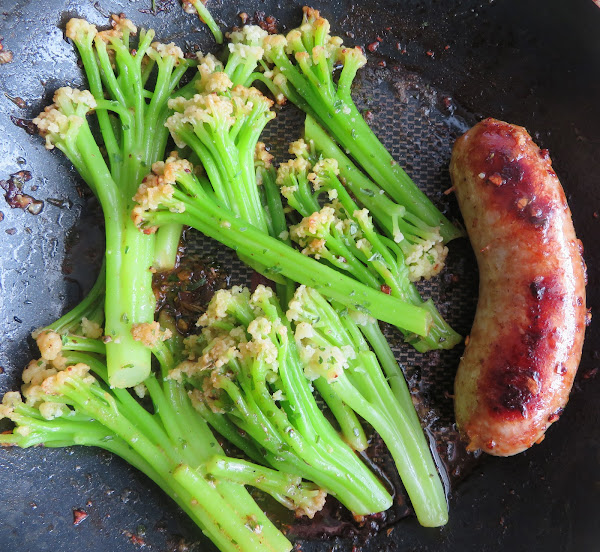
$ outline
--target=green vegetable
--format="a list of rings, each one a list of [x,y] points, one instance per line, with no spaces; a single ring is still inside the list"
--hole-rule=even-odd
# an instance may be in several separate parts
[[[206,84],[210,91],[195,94],[191,99],[175,98],[169,102],[169,107],[175,111],[167,120],[167,126],[179,147],[189,146],[200,160],[213,189],[216,201],[260,230],[267,232],[267,224],[258,191],[254,166],[254,155],[259,136],[265,126],[276,114],[270,110],[272,102],[256,89],[234,85],[225,72],[211,73]]]
[[[215,413],[225,417],[247,435],[262,452],[265,462],[280,471],[314,482],[317,486],[335,497],[358,516],[385,510],[391,505],[391,498],[382,485],[342,439],[320,411],[305,377],[295,344],[291,337],[291,330],[271,289],[260,285],[252,295],[245,289],[219,290],[198,323],[204,328],[202,334],[188,338],[187,360],[170,374],[175,378],[185,377],[195,388],[191,399]]]
[[[230,46],[230,53],[225,66],[211,54],[201,57],[197,75],[187,87],[180,91],[182,95],[170,101],[169,106],[175,111],[167,120],[167,126],[179,148],[189,148],[193,156],[201,162],[217,202],[264,232],[268,232],[268,222],[262,205],[255,172],[255,159],[258,155],[271,160],[262,143],[258,148],[258,139],[266,124],[276,116],[270,108],[273,102],[256,89],[244,86],[263,53],[262,48],[234,42]],[[268,266],[263,266],[246,255],[239,258],[260,273],[278,282],[284,283]]]
[[[286,98],[317,120],[319,124],[331,134],[344,150],[348,151],[374,181],[395,201],[403,206],[418,219],[430,227],[438,227],[444,242],[462,236],[461,231],[454,227],[450,222],[416,186],[377,138],[363,118],[351,97],[351,85],[359,69],[367,62],[360,48],[345,47],[341,38],[329,34],[330,26],[328,21],[320,16],[317,10],[305,7],[302,25],[285,35],[269,35],[262,40],[265,55],[262,64],[263,71],[254,73],[255,79],[265,84],[279,101]],[[342,69],[336,84],[333,78],[334,70],[341,65]]]
[[[374,213],[394,219],[397,241],[379,233],[372,220],[371,211],[359,207],[350,194],[356,194],[356,184],[347,179],[343,182],[337,177],[340,173],[337,159],[319,157],[302,139],[291,145],[290,149],[297,157],[279,166],[277,182],[288,203],[302,218],[299,223],[290,228],[290,237],[303,248],[302,252],[334,267],[366,285],[378,290],[385,289],[393,296],[429,310],[434,322],[426,338],[403,332],[408,342],[421,352],[433,349],[449,349],[462,339],[442,318],[432,301],[423,301],[412,281],[423,275],[428,278],[436,274],[442,269],[447,251],[438,233],[431,232],[427,239],[413,233],[408,235],[411,225],[404,222],[405,209],[379,193],[367,194],[365,204],[374,209]],[[322,195],[330,201],[325,204]]]
[[[12,432],[0,435],[0,445],[15,445],[25,448],[40,444],[50,447],[79,445],[100,447],[116,454],[144,473],[163,489],[199,526],[205,534],[224,552],[284,552],[291,549],[291,545],[269,520],[240,483],[238,464],[234,461],[228,466],[222,450],[209,428],[193,406],[182,384],[165,376],[179,362],[181,347],[173,327],[167,318],[162,323],[170,327],[158,333],[153,351],[161,366],[161,376],[150,375],[135,392],[149,395],[152,405],[148,411],[127,390],[109,387],[102,341],[88,339],[84,341],[75,336],[67,336],[61,351],[54,347],[62,342],[60,336],[52,331],[44,331],[37,338],[43,358],[31,363],[24,373],[23,397],[17,392],[6,393],[0,406],[0,417],[12,420],[16,426]],[[298,486],[291,493],[289,504],[295,501],[304,504],[319,492],[315,488],[296,482]],[[273,493],[283,500],[281,475],[275,474],[271,479]],[[210,474],[208,470],[216,465],[219,469]],[[246,470],[254,469],[249,463]]]
[[[223,34],[209,11],[206,7],[207,0],[183,0],[183,7],[187,14],[196,12],[201,21],[208,26],[218,44],[223,44]]]
[[[92,288],[84,299],[76,306],[46,328],[61,334],[71,333],[78,335],[83,335],[82,324],[84,319],[100,326],[104,320],[104,298],[106,281],[105,266],[105,260],[103,260],[98,277]]]
[[[67,36],[73,40],[80,54],[91,91],[62,88],[56,91],[53,104],[45,109],[34,121],[50,149],[56,146],[64,152],[99,199],[104,213],[106,236],[106,257],[105,332],[112,339],[106,346],[108,377],[111,385],[117,387],[133,386],[144,380],[150,372],[150,351],[131,337],[133,324],[151,322],[154,318],[155,300],[151,287],[151,268],[156,262],[156,239],[154,235],[140,233],[130,217],[134,195],[144,176],[155,162],[162,160],[169,132],[164,126],[168,114],[167,102],[187,69],[197,63],[184,59],[182,51],[174,45],[154,42],[154,30],[141,31],[134,51],[129,38],[138,31],[129,20],[113,15],[113,30],[100,32],[92,25],[81,19],[71,19],[67,25]],[[160,263],[174,265],[181,225],[165,227],[157,237],[161,244]],[[97,142],[91,131],[86,116],[94,110],[103,141]],[[100,148],[106,151],[106,160]]]
[[[213,238],[255,262],[271,269],[271,274],[280,274],[298,283],[307,285],[319,290],[322,294],[350,308],[363,311],[376,318],[423,336],[428,334],[432,316],[423,309],[407,303],[364,285],[336,270],[303,255],[286,244],[259,230],[216,202],[213,191],[207,189],[208,183],[195,177],[191,163],[183,160],[172,158],[162,167],[158,174],[148,176],[135,197],[139,204],[134,210],[134,219],[141,228],[151,231],[157,227],[175,222],[192,226],[207,236]]]
[[[207,474],[213,477],[255,487],[270,495],[287,508],[296,512],[297,517],[305,515],[310,518],[322,508],[326,493],[312,483],[303,482],[300,477],[285,473],[239,459],[235,459],[222,456],[214,456],[206,466]]]
[[[416,418],[413,404],[404,400],[399,401],[388,384],[377,357],[370,349],[361,330],[365,326],[376,324],[357,312],[342,317],[316,290],[300,286],[289,306],[287,317],[294,322],[295,336],[307,377],[329,387],[331,392],[373,426],[382,438],[390,451],[419,521],[423,526],[434,527],[444,525],[448,519],[445,492],[429,449],[429,445]]]
[[[340,179],[359,204],[367,208],[388,239],[392,240],[401,248],[410,272],[409,276],[412,281],[417,281],[424,277],[428,279],[441,269],[448,248],[441,246],[442,240],[439,228],[429,226],[408,211],[404,207],[388,197],[383,190],[362,173],[312,117],[307,116],[305,122],[305,138],[311,149],[312,157],[321,156],[335,160],[339,171]],[[428,253],[436,260],[442,265],[436,269],[430,264],[422,267],[422,261]]]

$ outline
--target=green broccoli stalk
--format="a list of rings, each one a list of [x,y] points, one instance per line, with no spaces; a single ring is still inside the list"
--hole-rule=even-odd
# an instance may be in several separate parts
[[[408,269],[411,281],[417,281],[422,278],[428,279],[436,275],[443,267],[448,250],[443,244],[443,240],[438,227],[430,227],[387,196],[384,191],[361,172],[311,116],[307,116],[305,122],[305,137],[309,145],[309,159],[315,159],[321,156],[333,159],[337,162],[340,177],[345,186],[361,205],[367,208],[388,239],[393,240],[402,249]]]
[[[256,183],[254,156],[260,134],[266,125],[276,114],[270,110],[272,102],[256,89],[239,86],[232,87],[232,82],[225,73],[218,72],[211,75],[210,93],[196,94],[191,99],[177,98],[169,101],[169,107],[175,111],[167,120],[167,125],[178,147],[189,146],[201,161],[219,203],[259,229],[267,233],[267,224]]]
[[[196,94],[191,98],[179,97],[170,101],[169,106],[176,111],[167,119],[167,125],[177,145],[182,148],[187,145],[201,162],[218,202],[257,228],[267,233],[268,227],[257,184],[254,163],[255,152],[260,134],[266,125],[276,114],[270,109],[273,102],[256,89],[234,84],[226,72],[219,71],[222,67],[205,57],[199,67],[200,79],[197,83],[197,89],[205,92]],[[265,274],[265,268],[248,256],[241,256],[242,260],[261,274]],[[275,280],[284,283],[278,276],[269,275]],[[251,48],[239,44],[235,45],[240,47]]]
[[[286,217],[278,188],[276,184],[276,178],[277,172],[275,168],[272,164],[273,156],[268,152],[264,143],[258,142],[256,147],[255,156],[255,162],[256,180],[261,200],[261,205],[266,217],[268,232],[270,236],[278,238],[286,244],[291,245]]]
[[[312,519],[316,513],[322,509],[327,494],[314,484],[302,481],[301,477],[296,476],[252,463],[241,459],[236,459],[223,456],[214,456],[206,465],[207,475],[223,480],[233,481],[237,483],[252,486],[261,490],[271,496],[288,509],[296,512],[297,517],[306,516]]]
[[[206,7],[207,0],[182,0],[183,8],[186,13],[191,14],[197,13],[200,20],[208,26],[216,41],[219,45],[223,43],[223,34],[209,11]]]
[[[99,199],[104,213],[106,236],[106,283],[105,306],[108,374],[111,386],[124,387],[139,384],[150,372],[150,351],[132,339],[131,330],[134,324],[151,322],[154,316],[155,300],[151,286],[152,277],[151,268],[156,262],[156,236],[141,234],[130,219],[133,197],[143,176],[156,161],[163,157],[169,131],[164,126],[168,111],[167,102],[185,71],[196,63],[184,59],[182,51],[173,44],[153,43],[154,31],[141,31],[136,50],[131,49],[130,36],[138,31],[133,24],[124,18],[112,16],[113,30],[98,32],[96,27],[80,19],[71,19],[67,25],[67,36],[73,40],[79,51],[91,91],[84,91],[62,88],[55,93],[53,105],[46,108],[34,121],[50,149],[56,146],[64,152]],[[161,251],[158,260],[163,264],[174,264],[181,226],[163,228],[164,234],[159,236]],[[96,142],[85,116],[95,111],[102,138],[102,143]],[[106,162],[101,150],[101,146],[106,152]]]
[[[370,211],[366,209],[360,209],[338,177],[339,173],[336,159],[316,159],[302,139],[291,144],[290,151],[296,154],[295,158],[279,166],[277,181],[288,203],[303,219],[289,229],[291,238],[303,248],[302,253],[320,260],[353,277],[358,281],[375,289],[387,290],[391,295],[428,310],[435,322],[426,338],[403,332],[408,342],[421,352],[433,349],[450,349],[462,339],[442,318],[432,301],[423,301],[412,281],[424,274],[429,278],[441,270],[447,250],[439,241],[431,242],[436,245],[423,252],[423,239],[410,244],[403,236],[398,243],[380,234],[373,224]],[[404,214],[404,208],[386,199],[390,206],[386,211]],[[330,202],[321,207],[320,195],[325,195]],[[374,207],[379,211],[382,205],[373,196]],[[419,244],[419,250],[415,249],[415,243]]]
[[[40,444],[50,447],[81,445],[99,447],[115,453],[146,474],[177,502],[222,551],[288,551],[292,546],[269,520],[240,483],[235,482],[236,473],[223,478],[208,473],[207,467],[224,458],[223,451],[205,422],[195,410],[183,385],[164,376],[180,359],[180,345],[175,334],[156,323],[137,325],[136,338],[146,346],[151,346],[161,365],[162,376],[150,375],[135,391],[141,396],[148,394],[152,402],[152,411],[146,410],[129,391],[108,386],[108,374],[100,340],[87,339],[87,345],[74,352],[73,340],[49,330],[42,331],[37,338],[42,358],[30,363],[23,373],[23,397],[17,392],[6,393],[0,406],[0,417],[12,420],[16,426],[12,432],[0,435],[0,444],[28,447]],[[316,490],[299,485],[296,493],[290,492],[299,503],[307,505]],[[272,485],[276,495],[285,489],[275,475]],[[220,473],[228,475],[226,466]]]
[[[307,377],[312,380],[324,379],[333,393],[371,424],[383,439],[391,453],[420,523],[429,527],[444,525],[448,520],[447,505],[444,490],[423,431],[414,421],[414,407],[399,403],[388,383],[375,354],[371,351],[360,329],[362,325],[374,324],[363,315],[355,312],[342,317],[316,290],[300,286],[287,312],[288,319],[294,322],[296,339]]]
[[[429,227],[438,227],[444,243],[462,235],[417,187],[376,137],[358,110],[351,97],[351,84],[358,70],[367,62],[360,48],[349,48],[344,46],[341,38],[329,35],[330,25],[316,10],[304,7],[303,23],[300,27],[291,31],[286,35],[270,35],[264,38],[262,43],[265,53],[264,71],[255,73],[255,78],[266,85],[277,98],[285,97],[314,118],[330,133],[341,146],[353,156],[370,177],[398,203]],[[342,67],[337,84],[333,79],[333,72],[340,64]]]
[[[411,305],[365,285],[300,253],[284,243],[259,230],[218,203],[212,191],[207,189],[208,184],[195,177],[192,165],[184,160],[170,158],[164,165],[156,166],[157,172],[147,176],[134,199],[140,204],[133,210],[132,217],[136,224],[149,233],[161,225],[176,222],[190,226],[236,251],[240,254],[267,268],[267,276],[281,275],[298,283],[314,287],[326,296],[350,308],[364,311],[377,318],[419,335],[427,336],[432,316],[422,308]]]
[[[186,378],[195,388],[191,397],[214,413],[224,416],[254,441],[263,452],[264,460],[275,469],[313,482],[320,488],[331,494],[358,516],[385,510],[391,505],[391,497],[373,474],[344,442],[319,409],[303,371],[294,342],[288,338],[291,330],[271,289],[259,285],[254,293],[239,287],[218,291],[197,324],[204,328],[201,334],[187,339],[188,359],[171,372],[171,378]]]

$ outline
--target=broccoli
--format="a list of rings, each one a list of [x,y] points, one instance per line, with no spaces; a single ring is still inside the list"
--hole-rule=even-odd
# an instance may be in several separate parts
[[[403,332],[408,342],[421,352],[439,348],[450,349],[462,339],[442,318],[432,301],[423,301],[412,281],[418,279],[416,271],[425,272],[430,276],[442,265],[447,249],[441,243],[441,237],[428,241],[415,234],[408,234],[409,223],[403,224],[404,208],[378,193],[368,194],[366,203],[382,218],[395,216],[395,228],[402,227],[403,237],[397,242],[379,233],[373,223],[371,213],[367,208],[360,209],[349,193],[355,191],[356,186],[345,179],[345,187],[339,178],[340,172],[337,159],[319,157],[303,139],[290,145],[290,153],[295,153],[296,157],[280,165],[277,175],[277,182],[290,207],[303,218],[289,229],[291,238],[303,248],[302,253],[320,260],[354,277],[358,281],[375,289],[385,289],[392,295],[428,310],[435,321],[426,338]],[[431,242],[445,250],[440,251],[435,247],[427,247]],[[330,201],[322,206],[321,196]]]
[[[272,102],[256,89],[233,84],[225,72],[213,72],[205,86],[207,92],[195,94],[191,99],[179,97],[169,101],[169,107],[175,111],[167,120],[166,124],[179,147],[189,146],[200,160],[214,191],[215,199],[222,205],[258,229],[267,232],[267,225],[257,189],[254,162],[255,151],[260,134],[267,123],[276,116],[270,109]]]
[[[369,469],[364,465],[325,418],[312,395],[310,384],[303,373],[301,360],[291,335],[291,329],[272,290],[260,284],[252,295],[246,288],[237,287],[217,292],[198,323],[203,328],[201,334],[187,338],[188,358],[169,374],[174,379],[184,379],[193,385],[192,399],[201,412],[208,412],[207,421],[226,438],[235,437],[236,428],[251,438],[268,464],[280,471],[314,482],[318,487],[333,495],[357,516],[386,510],[391,504],[391,497]],[[350,354],[351,348],[340,354]]]
[[[108,376],[111,386],[124,387],[140,384],[150,372],[150,351],[132,338],[131,331],[134,324],[153,322],[155,299],[151,288],[152,268],[163,268],[174,264],[182,226],[178,224],[165,227],[158,236],[140,233],[129,216],[133,205],[132,198],[143,177],[154,163],[163,158],[169,131],[164,126],[168,113],[167,103],[184,73],[197,62],[184,59],[182,50],[173,44],[153,42],[154,30],[140,31],[136,48],[132,49],[130,37],[138,31],[132,22],[120,16],[112,16],[112,30],[100,31],[82,19],[71,19],[67,24],[66,35],[72,39],[80,53],[90,89],[82,91],[64,87],[56,91],[53,104],[49,106],[34,120],[49,149],[56,147],[63,151],[98,198],[104,213],[106,237],[106,267],[105,322]],[[87,116],[94,111],[103,141],[97,142],[91,131]]]
[[[145,232],[152,232],[164,224],[178,223],[190,226],[233,249],[256,264],[266,267],[266,275],[274,277],[280,275],[296,282],[316,288],[324,295],[350,308],[365,311],[377,318],[422,336],[428,335],[432,315],[420,307],[412,305],[373,289],[349,277],[302,254],[283,242],[258,229],[217,202],[215,191],[205,177],[198,178],[194,173],[194,168],[188,161],[172,156],[164,164],[154,166],[155,172],[145,178],[134,198],[138,205],[133,209],[132,216],[135,223]]]
[[[209,93],[223,91],[228,87],[221,84],[230,81],[230,88],[241,86],[250,87],[254,79],[254,73],[264,55],[264,50],[260,45],[267,33],[258,26],[245,26],[241,30],[231,32],[229,36],[231,41],[228,45],[228,55],[224,65],[214,54],[197,52],[196,56],[198,61],[198,72],[188,84],[180,88],[177,95],[186,99],[190,99],[197,93]]]
[[[294,323],[296,340],[307,378],[321,383],[319,389],[326,387],[372,426],[382,437],[393,457],[418,519],[422,525],[431,527],[444,525],[448,519],[446,499],[444,489],[429,449],[429,445],[419,424],[405,384],[400,398],[392,391],[376,355],[370,349],[365,335],[375,336],[377,324],[361,313],[351,312],[340,314],[315,290],[300,285],[288,307],[287,318]],[[382,359],[385,363],[392,351],[383,351]],[[371,326],[364,334],[361,329]]]
[[[202,22],[208,26],[218,44],[223,44],[223,34],[209,11],[206,7],[207,0],[183,0],[182,4],[185,12],[191,14],[196,13]]]
[[[312,514],[322,501],[323,492],[314,486],[249,463],[242,465],[248,475],[241,477],[240,461],[227,458],[206,423],[194,408],[183,385],[165,376],[181,361],[182,346],[171,320],[164,316],[161,321],[136,325],[135,338],[152,350],[160,365],[161,376],[150,375],[133,390],[141,397],[148,394],[152,405],[149,411],[128,390],[109,387],[104,344],[100,339],[46,329],[36,335],[41,358],[30,363],[23,373],[23,396],[17,392],[6,393],[0,406],[0,417],[12,420],[15,425],[13,432],[0,434],[0,445],[15,445],[24,448],[40,444],[50,447],[79,445],[100,447],[118,455],[148,476],[176,501],[222,551],[288,551],[292,546],[266,516],[243,487],[247,483],[261,488],[301,514]],[[85,318],[94,316],[98,292],[92,291],[88,300],[58,321],[56,327],[86,328]]]
[[[419,220],[431,227],[439,227],[439,232],[445,243],[463,235],[416,186],[372,132],[355,105],[351,96],[351,84],[358,70],[367,62],[360,48],[344,47],[341,37],[331,36],[329,22],[313,9],[305,7],[301,27],[291,30],[287,35],[269,35],[263,39],[262,44],[265,54],[260,66],[262,70],[255,73],[254,78],[267,86],[279,102],[287,98],[302,110],[316,119],[335,139],[344,149],[350,153],[367,173],[393,200],[402,205]],[[337,83],[333,80],[333,72],[342,66]]]
[[[246,492],[244,484],[259,488],[299,515],[314,516],[330,493],[358,516],[388,509],[392,497],[355,453],[369,445],[359,417],[374,425],[390,448],[421,523],[434,526],[446,523],[443,491],[398,365],[372,316],[399,327],[418,350],[450,346],[459,337],[447,326],[431,302],[423,302],[411,282],[432,275],[443,265],[444,243],[456,229],[407,181],[386,192],[368,179],[344,177],[358,171],[317,124],[308,119],[306,134],[312,145],[294,143],[296,158],[275,171],[266,146],[257,140],[274,115],[273,102],[250,84],[261,79],[280,100],[328,83],[327,101],[319,100],[308,111],[321,121],[336,93],[335,108],[353,118],[349,86],[362,61],[358,51],[343,49],[340,39],[328,35],[328,23],[313,10],[305,9],[305,23],[285,39],[249,25],[232,33],[226,62],[206,53],[187,60],[178,46],[153,42],[154,30],[140,31],[123,16],[112,16],[112,30],[102,31],[79,18],[68,21],[67,34],[79,51],[90,90],[58,89],[51,105],[34,120],[49,149],[57,147],[67,156],[101,203],[105,218],[106,256],[98,280],[83,303],[35,335],[41,356],[24,370],[22,393],[6,393],[0,415],[15,422],[14,431],[0,436],[0,445],[97,446],[116,453],[154,480],[183,508],[221,550],[289,550],[291,546]],[[275,281],[282,304],[289,304],[288,321],[271,289],[259,286],[253,295],[240,288],[218,292],[200,322],[202,333],[182,341],[168,315],[155,320],[156,300],[152,291],[152,271],[174,267],[181,231],[186,224],[231,248],[251,267]],[[223,37],[201,0],[185,1],[186,11],[194,8],[221,42]],[[246,454],[244,459],[226,457],[209,426]],[[312,393],[314,384],[339,424],[340,435],[321,412]],[[279,186],[291,205],[305,219],[288,229]],[[345,61],[337,87],[330,79],[334,61]],[[169,132],[179,150],[164,161]],[[345,146],[335,130],[351,128],[331,115],[334,136]],[[301,72],[290,63],[285,48],[294,53]],[[179,84],[194,66],[198,70],[185,86]],[[330,203],[321,206],[318,195],[326,191]],[[349,194],[365,199],[361,210]],[[304,247],[304,255],[292,247],[292,239]],[[382,228],[383,236],[374,227],[371,215]],[[364,136],[383,147],[359,125]],[[152,358],[161,371],[152,373]]]
[[[448,250],[444,243],[438,227],[430,227],[387,196],[384,191],[361,172],[317,123],[312,117],[307,116],[305,122],[305,138],[310,145],[310,154],[314,160],[318,155],[336,160],[341,179],[349,191],[361,205],[367,208],[386,236],[400,247],[404,256],[404,261],[408,268],[409,280],[416,282],[422,278],[429,279],[438,274],[443,269]]]
[[[182,94],[169,102],[169,107],[175,111],[168,119],[166,123],[177,146],[191,151],[190,156],[200,161],[217,202],[264,232],[268,232],[268,222],[262,203],[254,166],[260,135],[266,124],[276,116],[271,109],[273,102],[256,89],[244,86],[263,54],[261,47],[233,42],[229,44],[229,55],[225,66],[211,54],[198,54],[198,73],[186,87],[178,92]],[[246,255],[239,258],[260,273],[265,274],[266,268]],[[271,273],[267,276],[283,285],[283,279]],[[247,40],[251,40],[247,34],[241,33]],[[263,155],[268,155],[263,146]]]

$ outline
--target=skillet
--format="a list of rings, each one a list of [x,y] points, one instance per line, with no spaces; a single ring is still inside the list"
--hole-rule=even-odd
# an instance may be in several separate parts
[[[548,148],[567,194],[588,265],[588,305],[594,310],[599,303],[600,171],[600,11],[591,0],[558,1],[507,0],[503,2],[383,0],[362,3],[334,0],[312,3],[332,22],[333,30],[349,43],[367,46],[370,67],[358,83],[357,98],[373,115],[373,124],[409,172],[455,217],[457,207],[439,193],[449,186],[447,172],[451,142],[467,126],[488,115],[526,126],[540,146]],[[81,183],[62,155],[44,151],[42,141],[19,128],[9,117],[31,119],[47,103],[56,87],[85,85],[73,49],[63,38],[64,22],[74,14],[104,26],[110,13],[123,11],[140,26],[152,26],[161,40],[207,49],[214,47],[207,30],[180,9],[176,0],[157,0],[158,13],[150,13],[151,0],[120,1],[106,0],[0,0],[0,27],[4,48],[13,52],[14,62],[0,66],[0,181],[21,170],[31,171],[32,179],[24,184],[24,191],[45,203],[38,216],[0,202],[0,320],[2,324],[0,393],[15,388],[22,368],[33,354],[27,347],[29,331],[55,319],[90,287],[101,259],[102,235],[95,225],[81,224],[81,217],[95,217],[93,201],[77,192]],[[560,422],[551,428],[545,442],[512,459],[485,458],[478,462],[468,476],[450,490],[450,523],[442,529],[423,529],[409,516],[371,538],[315,537],[301,540],[302,550],[351,550],[354,544],[369,551],[485,551],[508,550],[589,551],[598,549],[600,504],[599,463],[600,380],[595,375],[600,357],[600,326],[593,322],[588,331],[580,370],[570,402]],[[0,449],[0,550],[85,550],[95,552],[137,550],[212,550],[195,526],[147,479],[107,453],[84,449]],[[477,287],[472,256],[465,242],[452,246],[449,272],[464,275],[459,286],[446,279],[431,293],[444,304],[451,322],[465,335],[473,318]],[[280,31],[298,25],[302,1],[245,0],[241,3],[213,0],[209,6],[224,28],[239,23],[238,11],[275,15]],[[401,348],[397,354],[407,369],[436,370],[440,375],[426,394],[450,428],[452,379],[460,351],[418,360]],[[88,517],[75,525],[74,511],[83,511]],[[268,136],[276,142],[282,131]]]

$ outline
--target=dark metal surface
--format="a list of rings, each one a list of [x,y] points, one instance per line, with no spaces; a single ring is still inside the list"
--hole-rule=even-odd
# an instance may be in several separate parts
[[[591,0],[552,1],[514,0],[476,2],[471,0],[354,2],[335,0],[315,3],[347,42],[367,46],[381,39],[357,90],[359,101],[373,112],[373,124],[413,176],[438,200],[449,181],[446,172],[452,138],[481,116],[493,116],[526,126],[540,145],[548,148],[570,202],[577,231],[584,243],[589,272],[588,306],[599,307],[600,168],[600,11]],[[181,10],[176,0],[157,0],[158,14],[148,13],[151,1],[46,0],[42,2],[0,0],[0,30],[4,47],[14,53],[14,62],[0,67],[0,180],[24,168],[34,175],[23,190],[46,204],[38,216],[10,207],[0,198],[0,318],[2,337],[0,348],[0,392],[16,388],[21,369],[32,356],[26,345],[29,331],[58,317],[90,284],[101,253],[99,232],[76,222],[94,210],[76,191],[77,179],[62,154],[44,151],[42,141],[14,125],[9,117],[30,118],[39,112],[58,86],[84,84],[73,49],[63,38],[64,22],[74,14],[104,26],[110,13],[123,11],[140,26],[152,26],[161,40],[212,49],[208,31]],[[373,538],[363,549],[442,552],[514,550],[585,551],[598,549],[600,504],[599,465],[600,380],[593,375],[600,356],[600,324],[593,322],[588,331],[580,373],[570,402],[560,422],[551,428],[544,443],[512,459],[488,458],[451,493],[449,525],[441,529],[423,529],[409,517]],[[89,449],[35,450],[0,449],[0,550],[85,550],[97,552],[136,550],[210,550],[197,529],[153,484],[115,457]],[[209,6],[225,28],[239,23],[238,12],[263,11],[276,17],[281,30],[299,23],[301,2],[211,0]],[[441,374],[430,394],[431,403],[448,417],[452,377],[459,352],[417,360],[404,348],[398,352],[404,363]],[[432,290],[444,303],[459,331],[467,331],[473,315],[476,289],[443,282]],[[473,273],[472,257],[464,243],[451,246],[451,271]],[[303,550],[351,550],[352,541],[341,539],[303,543]],[[89,516],[75,527],[72,510],[83,509]],[[22,109],[6,96],[22,98],[28,105]],[[271,142],[282,133],[274,130]]]

